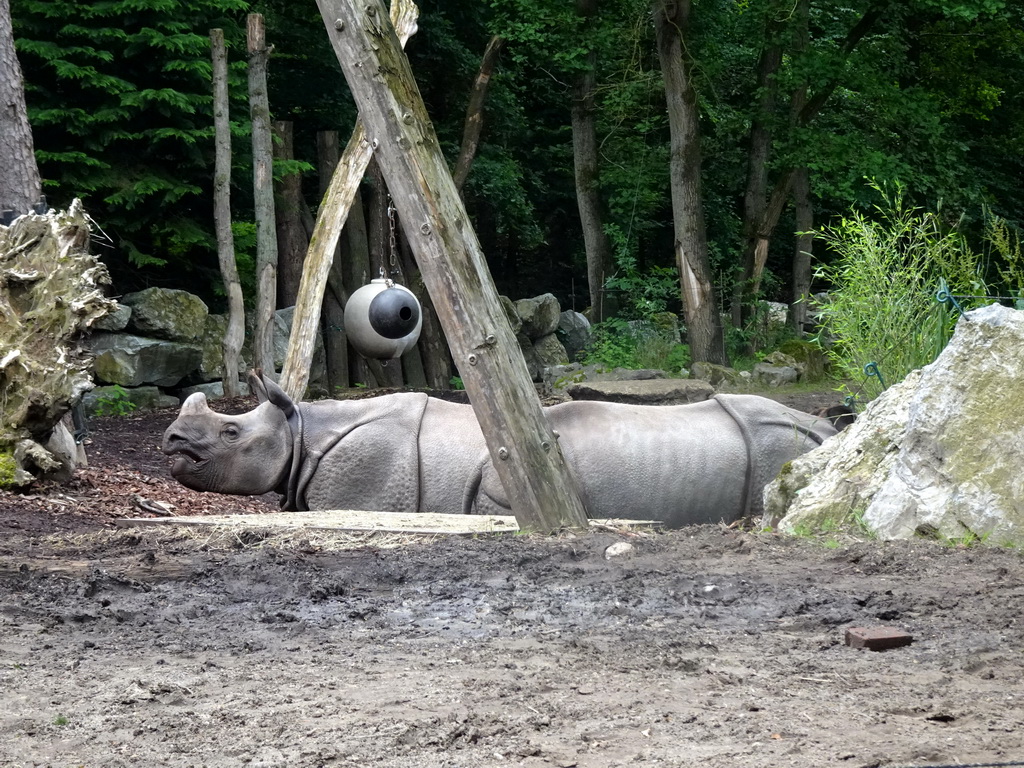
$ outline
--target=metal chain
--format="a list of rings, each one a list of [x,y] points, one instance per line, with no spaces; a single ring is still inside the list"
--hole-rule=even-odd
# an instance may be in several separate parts
[[[388,196],[388,202],[387,213],[389,228],[389,258],[390,274],[386,279],[389,287],[392,287],[393,283],[391,276],[400,274],[400,270],[398,269],[396,256],[397,250],[396,237],[395,206],[389,193]],[[384,271],[382,266],[381,271],[383,276]]]

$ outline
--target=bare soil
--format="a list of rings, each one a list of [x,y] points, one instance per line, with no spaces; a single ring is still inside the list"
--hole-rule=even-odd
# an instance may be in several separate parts
[[[416,538],[216,533],[176,527],[114,528],[116,518],[149,516],[155,502],[172,504],[175,514],[276,511],[276,500],[196,494],[172,482],[157,445],[173,411],[93,423],[90,465],[67,484],[0,496],[0,766],[530,766],[654,766],[751,767],[1024,765],[1024,555],[1007,549],[950,547],[927,541],[883,543],[845,538],[796,539],[713,526],[660,533],[605,532],[554,537]],[[910,632],[914,643],[882,653],[844,645],[846,628],[883,625]],[[633,550],[608,559],[607,547],[626,542]],[[810,394],[790,397],[791,404],[819,407]]]

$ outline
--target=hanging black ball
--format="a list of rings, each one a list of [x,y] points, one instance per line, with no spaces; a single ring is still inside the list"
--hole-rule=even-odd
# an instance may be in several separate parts
[[[383,337],[390,339],[398,339],[408,335],[416,328],[420,318],[420,308],[418,300],[411,292],[392,287],[378,293],[371,301],[368,310],[368,318],[372,329]]]

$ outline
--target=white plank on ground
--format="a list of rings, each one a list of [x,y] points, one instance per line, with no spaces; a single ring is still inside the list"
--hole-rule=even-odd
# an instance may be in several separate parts
[[[383,512],[350,510],[323,510],[300,512],[280,512],[264,514],[208,515],[198,516],[145,518],[132,518],[115,521],[119,527],[156,525],[213,526],[289,530],[301,529],[416,534],[468,535],[486,533],[516,533],[519,529],[515,516]],[[589,521],[592,528],[657,527],[660,523],[653,521],[606,519],[594,519]]]

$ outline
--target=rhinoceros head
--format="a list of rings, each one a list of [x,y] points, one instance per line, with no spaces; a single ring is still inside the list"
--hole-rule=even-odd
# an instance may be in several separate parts
[[[261,402],[255,409],[240,415],[221,414],[210,409],[202,392],[190,395],[182,405],[178,417],[163,434],[162,452],[174,458],[170,474],[185,486],[195,490],[244,495],[258,495],[278,489],[287,478],[291,467],[293,451],[293,432],[288,419],[297,419],[297,409],[284,392],[271,381],[253,376],[250,381]]]

